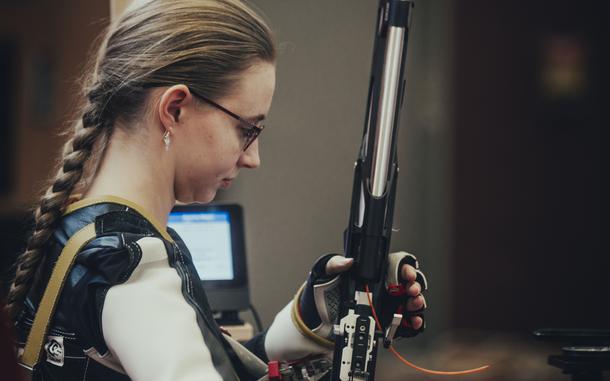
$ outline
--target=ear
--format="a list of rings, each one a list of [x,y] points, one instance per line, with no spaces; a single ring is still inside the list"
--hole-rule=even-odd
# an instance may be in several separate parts
[[[161,95],[158,106],[158,110],[159,119],[164,129],[172,132],[174,127],[175,127],[179,124],[184,113],[184,108],[193,103],[193,98],[187,86],[179,84],[167,88]]]

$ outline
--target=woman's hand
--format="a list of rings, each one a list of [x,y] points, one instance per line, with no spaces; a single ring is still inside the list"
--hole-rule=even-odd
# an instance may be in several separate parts
[[[332,341],[334,324],[337,318],[338,308],[340,301],[340,274],[349,270],[353,265],[353,259],[334,254],[328,254],[319,258],[312,268],[307,281],[295,297],[295,301],[292,305],[291,316],[300,332],[314,341],[330,348],[334,345]],[[385,292],[381,292],[376,303],[381,308],[377,311],[382,327],[387,327],[396,312],[404,317],[396,332],[395,337],[409,337],[414,336],[423,331],[425,326],[423,311],[426,307],[426,302],[421,293],[427,288],[425,275],[418,269],[418,263],[414,255],[404,252],[397,252],[388,254],[387,269],[385,280]]]
[[[412,265],[417,263],[415,257],[403,252],[389,254],[392,255],[401,255],[401,259],[409,256],[410,261],[405,261],[399,260],[400,267],[397,271],[399,275],[398,281],[404,288],[403,296],[408,297],[404,308],[409,312],[414,312],[423,310],[426,306],[426,302],[424,297],[421,293],[425,287],[425,278],[421,272]],[[348,258],[338,255],[336,255],[329,259],[326,265],[326,275],[332,275],[341,273],[350,269],[353,264],[353,258]],[[419,330],[423,324],[422,316],[410,316],[410,325],[413,330]],[[420,281],[424,283],[423,288]],[[392,268],[389,272],[395,271]],[[390,260],[390,265],[393,263]],[[413,264],[406,263],[410,262]]]

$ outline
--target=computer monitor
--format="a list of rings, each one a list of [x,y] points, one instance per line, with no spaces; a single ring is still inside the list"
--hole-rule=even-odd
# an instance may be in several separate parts
[[[173,208],[169,216],[168,225],[176,231],[184,241],[190,252],[195,266],[205,289],[209,301],[213,311],[218,312],[248,310],[250,302],[246,261],[243,213],[241,206],[236,204],[220,204],[212,205],[192,204],[190,205],[178,205]]]

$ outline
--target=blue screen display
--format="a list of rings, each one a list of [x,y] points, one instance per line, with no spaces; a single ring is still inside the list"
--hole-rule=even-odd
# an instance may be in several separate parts
[[[168,225],[176,231],[184,241],[192,255],[194,264],[202,280],[230,280],[234,278],[230,217],[229,212],[173,212],[169,214]]]

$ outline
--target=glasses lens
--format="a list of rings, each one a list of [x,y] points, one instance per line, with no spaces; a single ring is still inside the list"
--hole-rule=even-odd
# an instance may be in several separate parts
[[[258,126],[248,129],[246,133],[245,131],[244,138],[245,139],[243,151],[244,149],[244,151],[248,149],[250,145],[254,142],[262,130],[263,130],[264,126]]]

